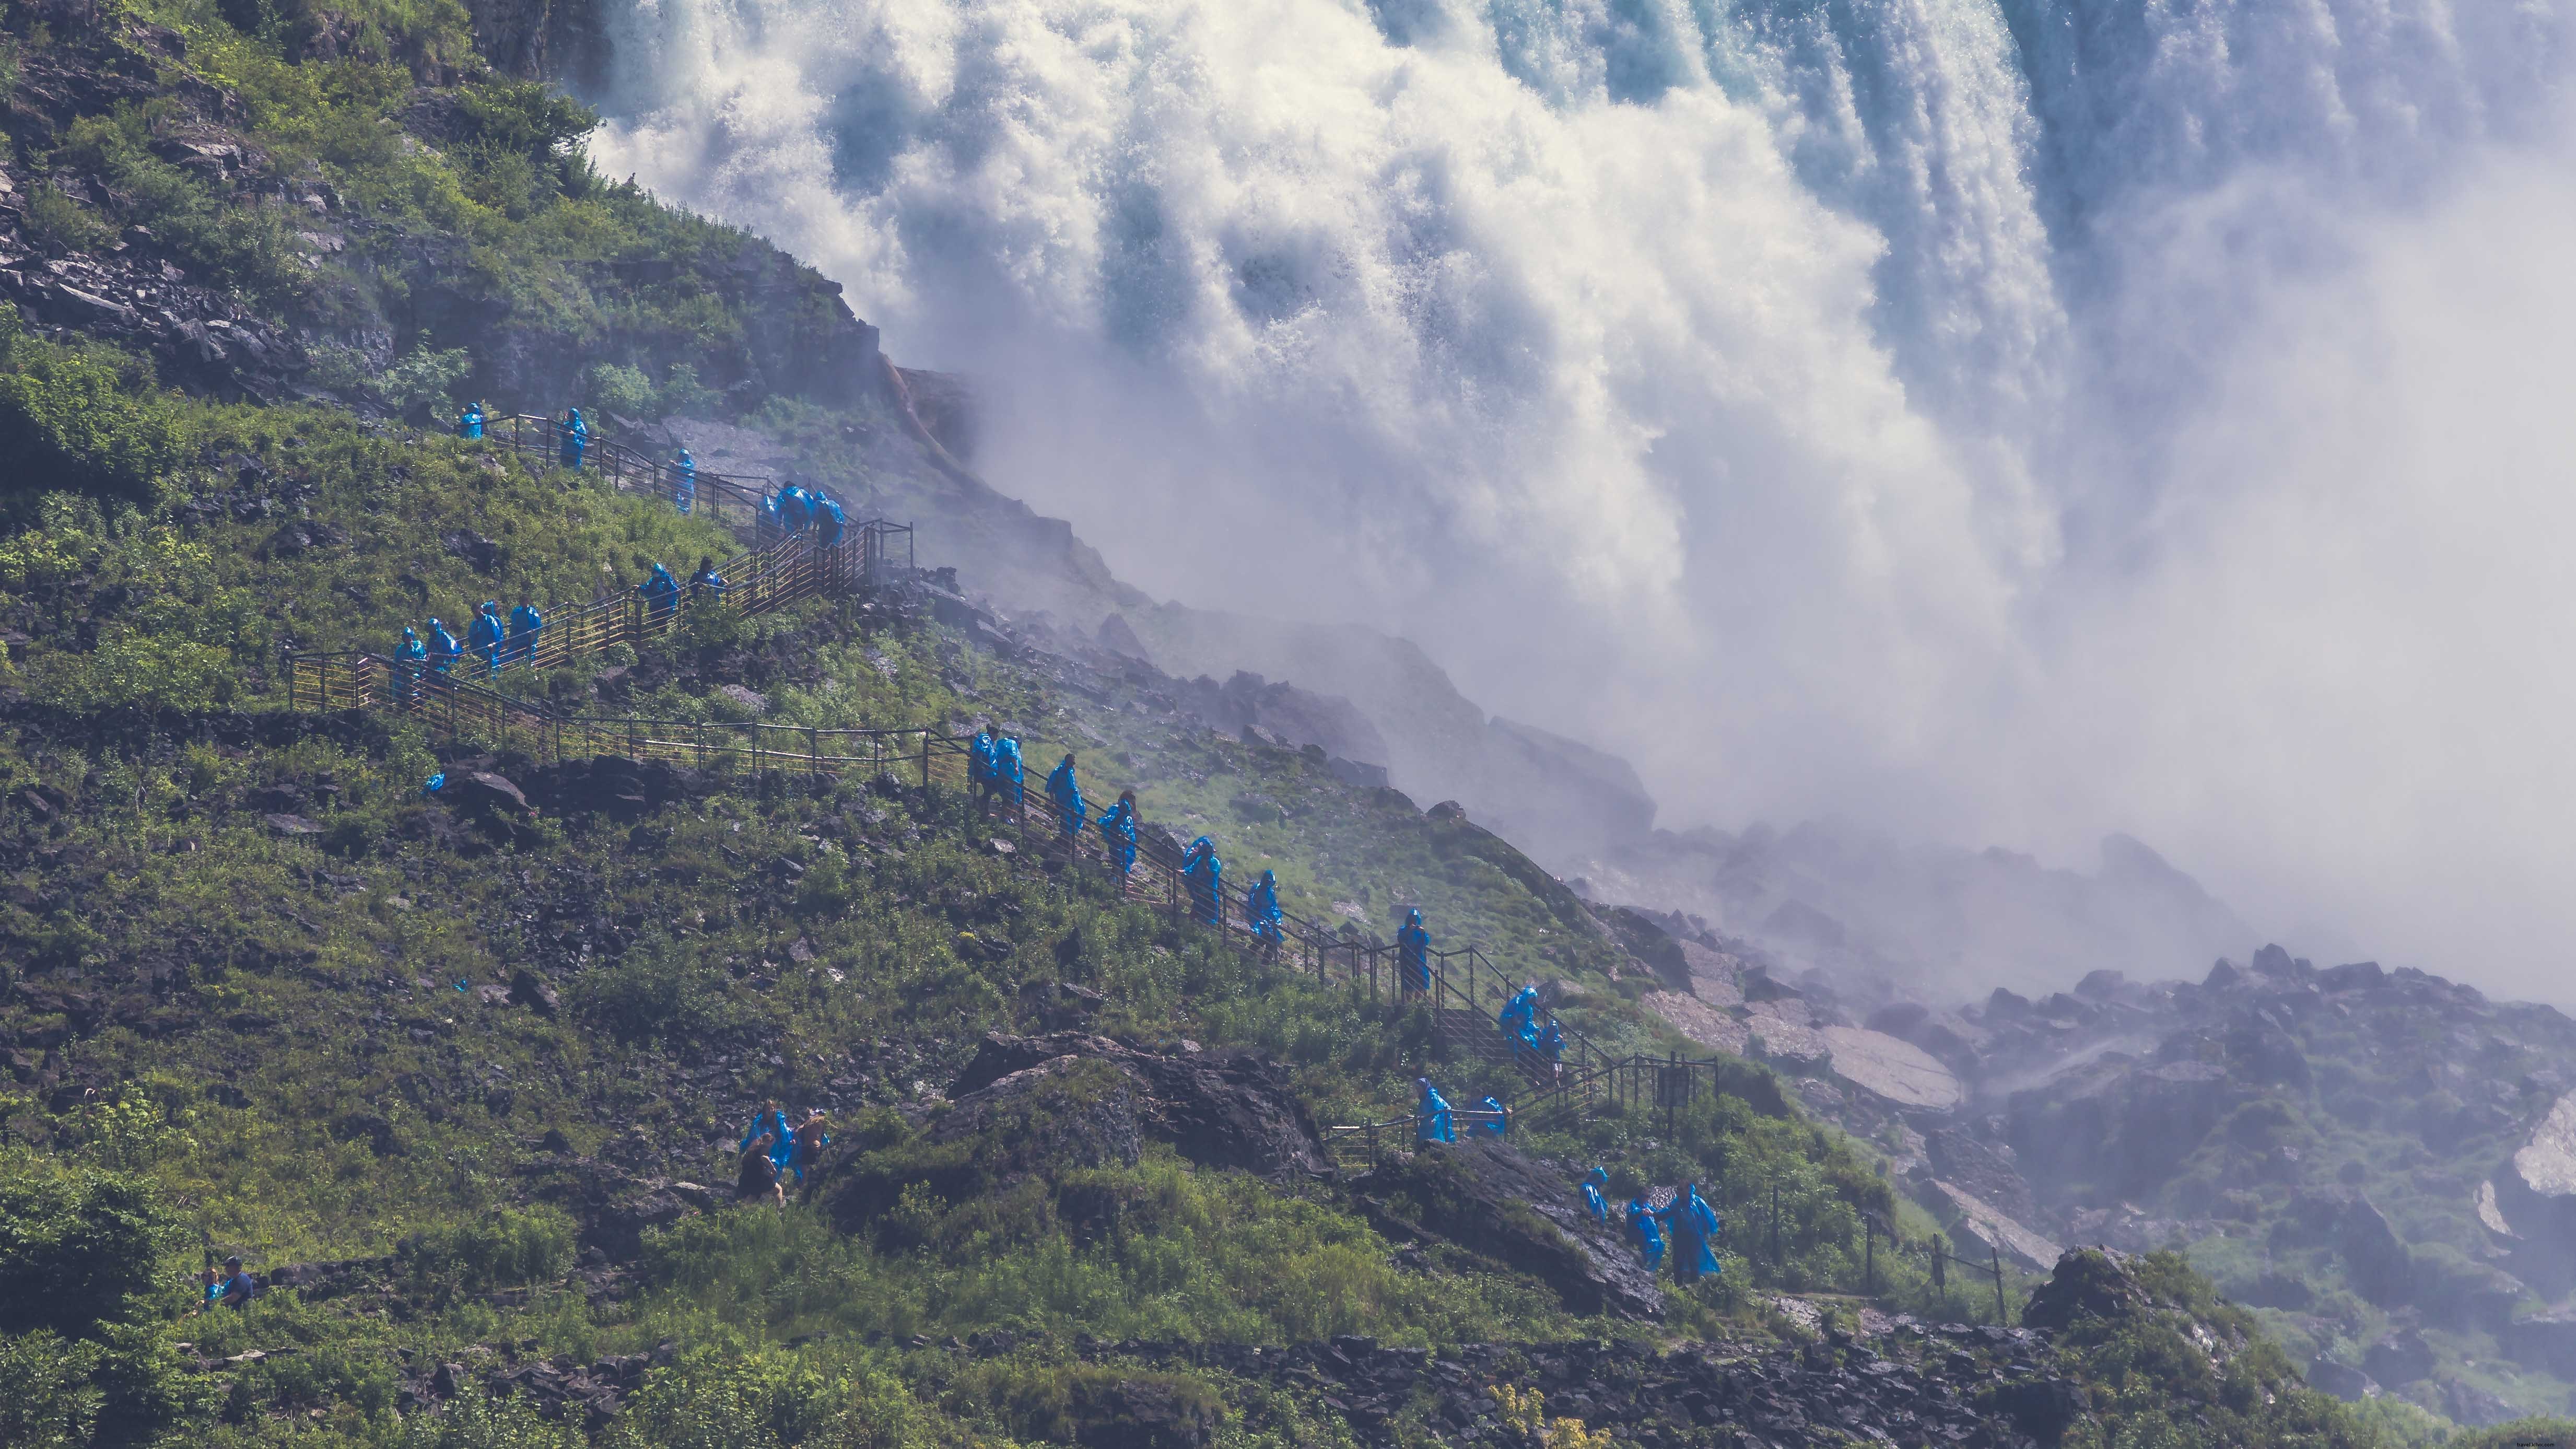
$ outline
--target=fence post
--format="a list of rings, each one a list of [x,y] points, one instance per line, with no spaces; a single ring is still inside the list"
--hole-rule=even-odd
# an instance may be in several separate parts
[[[1990,1242],[1990,1264],[1994,1280],[1999,1326],[2008,1326],[2008,1321],[2003,1286],[2003,1278],[2000,1267],[1999,1251],[1994,1244]]]

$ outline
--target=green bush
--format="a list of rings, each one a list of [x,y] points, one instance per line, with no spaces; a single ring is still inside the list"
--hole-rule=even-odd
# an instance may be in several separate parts
[[[60,490],[147,507],[160,503],[165,476],[186,456],[185,413],[173,402],[127,377],[118,360],[102,350],[65,348],[17,336],[14,309],[0,309],[8,315],[0,320],[0,455],[12,460],[1,501],[22,517],[35,496]]]
[[[0,1443],[19,1449],[78,1449],[91,1443],[105,1396],[92,1380],[102,1357],[96,1344],[66,1340],[47,1330],[0,1336]]]
[[[176,1281],[166,1273],[165,1257],[176,1241],[177,1228],[149,1179],[93,1169],[19,1163],[0,1176],[0,1332],[50,1331],[68,1338],[95,1337],[103,1323],[132,1315],[155,1287]]]
[[[89,209],[51,185],[39,185],[30,193],[24,215],[28,235],[39,243],[67,251],[84,251],[101,247],[114,237],[112,228]]]
[[[570,1268],[575,1240],[570,1222],[560,1214],[540,1207],[523,1211],[504,1208],[483,1220],[440,1225],[411,1235],[399,1243],[395,1258],[407,1276],[424,1290],[444,1299],[485,1295],[496,1289],[555,1280]]]
[[[655,390],[647,376],[635,367],[612,364],[594,364],[585,373],[586,393],[598,409],[633,417],[650,417],[656,410]]]
[[[684,1038],[700,1039],[729,1030],[742,1021],[742,1011],[728,998],[725,974],[700,964],[685,947],[664,937],[632,946],[617,964],[589,971],[576,983],[572,996],[577,1012],[624,1043],[640,1044]]]

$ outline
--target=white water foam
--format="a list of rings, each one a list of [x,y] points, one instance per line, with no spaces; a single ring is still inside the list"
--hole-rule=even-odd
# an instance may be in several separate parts
[[[1004,398],[986,469],[1000,486],[1073,521],[1127,579],[1188,602],[1374,622],[1423,642],[1482,703],[1630,754],[1680,820],[1842,813],[1908,831],[2082,856],[2101,829],[2141,833],[2262,918],[2307,911],[2395,954],[2530,972],[2576,927],[2575,851],[2544,823],[2576,790],[2550,727],[2576,680],[2550,539],[2566,537],[2564,407],[2570,161],[2563,0],[2455,7],[2433,0],[1886,0],[1371,0],[823,0],[634,0],[618,13],[601,164],[791,246],[838,279],[903,361],[972,371]]]

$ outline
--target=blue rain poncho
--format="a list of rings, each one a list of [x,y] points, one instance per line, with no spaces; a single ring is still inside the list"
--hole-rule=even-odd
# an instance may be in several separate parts
[[[664,565],[657,561],[652,564],[647,577],[638,587],[638,592],[644,601],[650,616],[657,621],[666,618],[676,610],[680,590],[677,580]]]
[[[1431,982],[1429,963],[1429,939],[1419,908],[1408,910],[1405,925],[1398,931],[1396,939],[1399,952],[1399,976],[1402,984],[1407,990],[1421,991],[1429,989]]]
[[[1115,865],[1122,875],[1132,873],[1137,853],[1137,822],[1132,802],[1123,799],[1097,821],[1099,831]]]
[[[1632,1197],[1625,1209],[1628,1227],[1636,1238],[1642,1263],[1650,1273],[1658,1269],[1665,1253],[1665,1245],[1655,1211],[1640,1197]]]
[[[502,648],[506,637],[506,631],[496,601],[486,601],[469,625],[468,644],[485,661],[487,675],[498,674],[500,666]]]
[[[1479,1116],[1474,1128],[1478,1133],[1497,1138],[1507,1137],[1509,1128],[1508,1115],[1504,1106],[1497,1098],[1489,1095],[1481,1099],[1478,1105],[1480,1112],[1487,1115]]]
[[[1607,1223],[1608,1218],[1608,1206],[1602,1190],[1608,1185],[1606,1170],[1597,1165],[1582,1185],[1588,1210],[1596,1221]]]
[[[998,780],[997,765],[1000,739],[997,731],[989,728],[978,733],[970,744],[970,783],[980,790],[993,788]]]
[[[693,593],[702,592],[712,595],[722,595],[730,586],[711,563],[703,566],[693,574],[690,582]]]
[[[583,465],[583,457],[589,438],[589,430],[578,409],[568,409],[565,419],[558,423],[559,439],[559,458],[563,468],[579,470]]]
[[[448,632],[440,620],[434,617],[428,621],[428,657],[431,669],[438,674],[447,674],[463,653],[462,647],[453,635]]]
[[[840,543],[846,528],[846,518],[842,506],[827,494],[817,492],[810,495],[813,520],[816,528],[818,546],[829,548]]]
[[[1282,915],[1277,896],[1275,873],[1266,868],[1246,892],[1244,910],[1247,928],[1253,936],[1275,946],[1282,942],[1281,919]]]
[[[1534,1042],[1534,1022],[1539,993],[1534,983],[1526,985],[1510,999],[1498,1014],[1498,1025],[1505,1034]]]
[[[1691,1184],[1685,1188],[1683,1195],[1659,1214],[1671,1227],[1672,1240],[1680,1255],[1679,1266],[1695,1268],[1697,1275],[1714,1275],[1722,1270],[1711,1246],[1720,1229],[1719,1218]]]
[[[511,656],[523,662],[533,663],[545,622],[543,614],[531,604],[523,602],[513,608],[510,618],[509,644]]]
[[[776,511],[782,528],[789,534],[802,533],[812,522],[812,496],[801,486],[789,483],[777,496]]]
[[[1444,1097],[1425,1079],[1417,1078],[1422,1093],[1417,1108],[1417,1140],[1424,1143],[1455,1143],[1456,1137],[1452,1109]]]
[[[1203,836],[1194,841],[1185,859],[1184,876],[1190,887],[1195,918],[1204,924],[1219,925],[1221,921],[1223,863],[1207,837]]]
[[[674,466],[676,473],[674,499],[677,510],[684,516],[692,514],[696,494],[697,466],[693,457],[686,448],[679,450]]]
[[[1019,741],[1015,738],[1006,736],[997,741],[994,754],[995,786],[1015,808],[1024,800],[1024,766]]]
[[[768,1154],[773,1164],[783,1173],[791,1171],[793,1163],[793,1134],[783,1110],[756,1112],[738,1145],[738,1151],[747,1152],[765,1131],[774,1138]]]
[[[1061,832],[1068,840],[1078,836],[1087,822],[1086,810],[1076,774],[1074,757],[1068,754],[1049,776],[1046,783],[1047,794],[1057,810]]]
[[[1562,1058],[1565,1041],[1562,1026],[1551,1016],[1537,1037],[1535,1044],[1537,1050],[1550,1061],[1558,1061]]]
[[[477,401],[468,404],[458,418],[456,434],[460,439],[479,440],[484,436],[485,414],[481,403]]]

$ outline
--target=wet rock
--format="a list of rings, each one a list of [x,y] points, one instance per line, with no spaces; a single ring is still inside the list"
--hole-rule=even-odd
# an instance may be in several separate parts
[[[1652,991],[1639,998],[1640,1004],[1662,1018],[1689,1040],[1701,1046],[1735,1055],[1745,1055],[1751,1048],[1751,1033],[1746,1024],[1712,1007],[1698,997],[1670,991]]]
[[[1960,1187],[2015,1221],[2027,1223],[2037,1218],[2037,1204],[2030,1185],[2021,1175],[2010,1146],[1985,1141],[1964,1127],[1938,1127],[1926,1134],[1926,1153],[1935,1175]]]
[[[2324,1246],[2340,1257],[2355,1288],[2371,1301],[2385,1306],[2412,1301],[2415,1284],[2410,1253],[2386,1218],[2359,1190],[2347,1187],[2301,1189],[2293,1197],[2284,1216],[2274,1226],[2274,1240],[2279,1246]]]
[[[2357,1402],[2381,1393],[2381,1385],[2363,1370],[2321,1354],[2309,1364],[2306,1375],[2309,1383],[2319,1390],[2347,1402]]]
[[[1103,1061],[1127,1075],[1139,1090],[1140,1128],[1202,1166],[1239,1169],[1270,1177],[1323,1171],[1325,1161],[1319,1133],[1290,1088],[1284,1067],[1250,1051],[1207,1051],[1173,1055],[1144,1052],[1107,1039],[1073,1031],[1034,1037],[989,1034],[950,1088],[951,1096],[962,1099],[1009,1074],[1065,1057]]]
[[[1944,1111],[1962,1104],[1966,1094],[1956,1075],[1930,1054],[1892,1035],[1857,1027],[1828,1026],[1821,1029],[1837,1077],[1889,1103],[1903,1108]]]
[[[2131,1059],[2103,1058],[2046,1085],[2014,1093],[2007,1103],[2008,1132],[2025,1174],[2035,1180],[2088,1184],[2114,1196],[2142,1195],[2164,1181],[2227,1113],[2252,1093],[2212,1062],[2182,1061],[2148,1067]]]
[[[2505,1423],[2524,1416],[2521,1408],[2493,1393],[2456,1377],[2444,1377],[2437,1383],[2439,1411],[2458,1424],[2470,1428],[2483,1428]]]
[[[489,575],[501,566],[505,558],[505,550],[494,540],[470,530],[458,529],[442,535],[441,544],[447,552],[465,562],[479,574]]]
[[[2105,1248],[2075,1248],[2061,1255],[2049,1280],[2034,1291],[2021,1317],[2025,1326],[2062,1331],[2084,1318],[2115,1320],[2147,1312],[2153,1307],[2153,1299],[2131,1272],[2129,1255]]]
[[[2401,1385],[2428,1377],[2435,1367],[2435,1355],[2421,1335],[2409,1329],[2389,1333],[2371,1344],[2365,1351],[2363,1366],[2370,1376],[2385,1384]]]
[[[1352,1188],[1363,1208],[1393,1237],[1425,1232],[1537,1278],[1555,1290],[1570,1311],[1643,1319],[1660,1318],[1665,1307],[1662,1295],[1616,1230],[1592,1220],[1573,1181],[1530,1160],[1508,1143],[1480,1138],[1431,1147],[1389,1160],[1353,1181]]]

